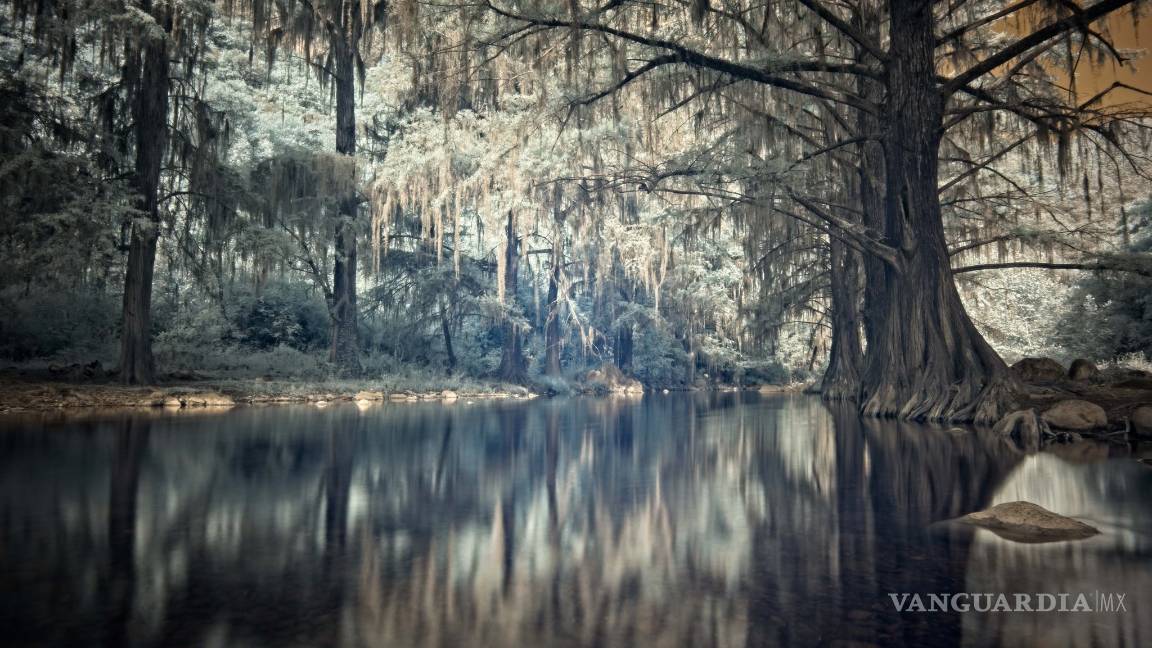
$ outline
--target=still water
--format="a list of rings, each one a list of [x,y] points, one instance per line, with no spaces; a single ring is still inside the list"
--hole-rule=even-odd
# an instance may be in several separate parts
[[[688,646],[865,645],[1152,646],[1152,469],[1132,458],[1129,446],[1084,444],[1054,453],[1022,454],[1002,440],[939,428],[862,420],[810,397],[737,394],[677,394],[630,400],[588,399],[474,403],[262,408],[101,416],[0,418],[0,643],[29,646]],[[1075,593],[1125,592],[1126,613],[897,613],[888,593]],[[994,504],[1023,499],[1088,521],[1104,533],[1077,543],[1018,544],[981,531],[929,524]]]

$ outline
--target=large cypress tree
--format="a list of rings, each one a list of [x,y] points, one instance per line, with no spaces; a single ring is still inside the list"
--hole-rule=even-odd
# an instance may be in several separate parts
[[[593,100],[620,92],[643,79],[655,79],[653,96],[676,97],[674,69],[691,68],[710,79],[696,92],[750,104],[764,96],[763,111],[773,120],[787,123],[803,137],[814,113],[831,108],[858,115],[848,141],[832,142],[829,152],[860,140],[868,150],[856,160],[881,195],[873,197],[866,184],[851,206],[862,218],[847,218],[827,197],[817,200],[788,185],[794,178],[776,174],[774,194],[739,198],[775,210],[784,197],[799,207],[792,213],[865,254],[868,289],[863,311],[869,340],[858,393],[865,414],[911,418],[994,422],[1012,403],[1015,383],[1006,366],[968,317],[954,282],[940,196],[940,151],[943,135],[974,115],[1000,113],[1032,138],[1056,133],[1063,142],[1082,133],[1099,135],[1116,147],[1123,143],[1111,132],[1129,117],[1059,93],[1059,82],[1034,83],[1062,59],[1058,54],[1078,48],[1110,49],[1094,23],[1130,5],[1133,0],[1110,0],[1038,9],[1032,3],[958,2],[943,13],[929,0],[835,3],[812,0],[766,6],[736,0],[719,3],[615,2],[599,6],[488,3],[508,27],[492,39],[500,43],[518,42],[530,35],[564,33],[576,43],[588,33],[618,44],[622,52],[609,77],[587,74]],[[990,26],[1027,10],[1035,13],[1008,43],[989,37]],[[865,29],[861,16],[875,16],[888,30]],[[794,109],[781,113],[779,96],[799,96]],[[690,102],[672,98],[653,110],[676,109]],[[703,169],[689,168],[670,175],[689,178]],[[837,253],[836,267],[844,269],[844,255]],[[867,167],[882,162],[881,174]]]

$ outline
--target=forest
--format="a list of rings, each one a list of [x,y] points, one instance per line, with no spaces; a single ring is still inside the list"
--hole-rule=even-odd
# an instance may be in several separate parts
[[[1152,386],[1152,102],[1131,74],[1141,68],[1140,3],[1129,0],[784,0],[556,1],[544,0],[8,0],[0,2],[0,349],[5,380],[137,385],[239,381],[441,390],[475,384],[518,385],[532,393],[803,386],[872,416],[992,424],[1031,402],[1033,382],[1060,381],[1072,361],[1105,392],[1124,380],[1140,400]]]

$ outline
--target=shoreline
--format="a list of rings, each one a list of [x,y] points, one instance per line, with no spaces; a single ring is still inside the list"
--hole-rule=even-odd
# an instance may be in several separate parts
[[[0,414],[41,412],[121,409],[130,410],[161,409],[219,409],[250,405],[354,403],[397,403],[514,400],[528,400],[559,395],[536,387],[511,384],[446,380],[443,385],[406,383],[395,380],[305,382],[231,379],[182,381],[150,386],[127,386],[110,383],[7,379],[0,379]],[[571,395],[629,396],[677,391],[757,391],[763,393],[801,393],[802,385],[748,387],[717,385],[705,389],[637,388],[603,390],[586,385],[573,384]]]

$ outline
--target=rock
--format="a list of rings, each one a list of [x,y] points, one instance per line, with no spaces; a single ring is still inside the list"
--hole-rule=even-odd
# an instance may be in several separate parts
[[[1078,431],[1086,431],[1106,427],[1107,423],[1107,415],[1103,408],[1091,402],[1073,399],[1069,399],[1057,403],[1041,415],[1041,420],[1054,428]]]
[[[363,390],[357,392],[352,400],[361,401],[382,401],[385,397],[384,393],[379,391],[373,391]]]
[[[1091,361],[1081,358],[1073,361],[1068,372],[1068,376],[1071,380],[1080,381],[1088,380],[1097,376],[1100,372],[1099,368]]]
[[[1152,405],[1141,405],[1134,410],[1129,418],[1132,425],[1132,431],[1143,436],[1152,436]]]
[[[89,378],[96,378],[103,377],[105,374],[102,364],[99,360],[95,360],[90,363],[84,365],[82,372],[84,377]]]
[[[223,394],[212,392],[204,392],[200,393],[193,393],[184,395],[182,399],[185,407],[230,407],[235,405],[235,401],[229,396]]]
[[[1051,382],[1064,379],[1067,375],[1063,366],[1058,362],[1050,358],[1030,358],[1022,359],[1011,366],[1012,372],[1021,380],[1025,382]]]
[[[400,392],[394,392],[389,395],[388,399],[391,401],[406,401],[408,398],[407,394]]]
[[[172,408],[180,408],[184,406],[184,403],[179,399],[175,397],[168,397],[162,402],[163,407]]]
[[[594,391],[605,393],[642,394],[644,390],[642,383],[634,378],[624,375],[614,364],[606,363],[600,367],[589,371],[585,376],[585,380]]]
[[[1041,439],[1048,426],[1045,422],[1039,419],[1033,409],[1026,409],[1012,412],[1006,415],[994,426],[993,431],[997,434],[1015,439],[1026,451],[1034,451],[1039,449]]]
[[[449,401],[454,401],[458,399],[458,394],[454,391],[445,389],[441,392],[440,397],[442,400]]]
[[[1018,501],[996,505],[988,510],[972,513],[957,519],[957,521],[987,529],[1009,540],[1033,543],[1084,539],[1098,534],[1100,530],[1074,519],[1054,513],[1030,502]]]
[[[1110,386],[1117,389],[1127,389],[1145,391],[1152,391],[1152,378],[1130,378],[1118,381]]]

